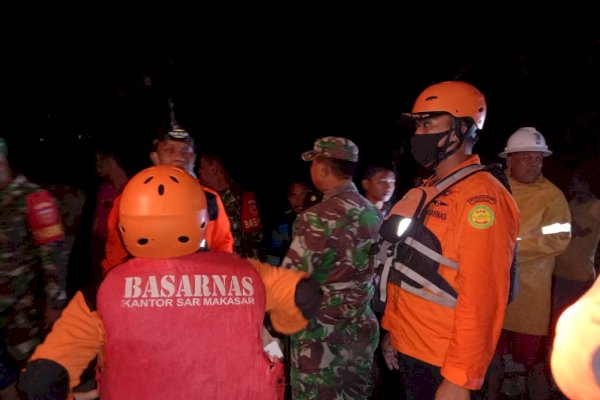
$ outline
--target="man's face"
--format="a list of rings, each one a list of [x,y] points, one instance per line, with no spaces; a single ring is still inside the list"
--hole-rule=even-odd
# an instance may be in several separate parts
[[[325,188],[323,179],[325,174],[325,163],[317,159],[311,160],[310,171],[311,179],[313,183],[315,188],[322,192]]]
[[[415,121],[415,133],[411,138],[411,152],[415,160],[421,165],[427,168],[434,166],[441,160],[447,157],[445,153],[451,152],[462,143],[456,135],[453,117],[448,114],[438,114],[420,115]]]
[[[199,179],[202,184],[209,187],[214,188],[218,180],[217,171],[218,173],[218,166],[216,162],[212,162],[208,161],[205,157],[201,157],[198,170]]]
[[[288,200],[291,207],[293,211],[297,214],[303,210],[303,206],[305,197],[308,192],[308,188],[306,185],[299,183],[295,183],[291,185],[288,195]]]
[[[372,201],[381,201],[385,202],[389,201],[395,190],[395,175],[393,171],[389,170],[382,170],[377,172],[369,179],[364,179],[362,183],[367,198]]]
[[[543,161],[543,153],[536,151],[526,151],[522,152],[518,152],[507,154],[507,165],[510,169],[510,173],[512,178],[521,183],[526,184],[532,183],[540,177],[542,173]]]
[[[106,179],[110,178],[110,171],[111,157],[100,153],[96,153],[96,172],[101,179]]]
[[[586,194],[590,193],[590,186],[585,177],[580,174],[576,173],[572,177],[568,185],[568,189],[570,197],[574,197],[581,194]]]
[[[150,155],[154,165],[169,165],[181,168],[191,173],[193,173],[196,155],[192,145],[184,141],[166,140],[158,143],[156,151],[151,153]]]

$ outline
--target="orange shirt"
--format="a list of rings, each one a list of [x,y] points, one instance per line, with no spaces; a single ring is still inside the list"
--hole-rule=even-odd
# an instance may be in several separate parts
[[[489,173],[478,172],[454,185],[430,204],[424,224],[440,240],[443,256],[458,263],[458,271],[440,264],[438,272],[458,293],[457,303],[453,309],[414,295],[393,284],[388,284],[388,298],[382,324],[390,333],[392,346],[399,352],[433,365],[440,366],[444,378],[466,389],[477,389],[481,387],[488,366],[492,358],[502,327],[507,303],[510,280],[510,270],[519,224],[519,211],[511,195],[498,180]],[[450,172],[455,171],[469,164],[480,163],[479,157],[474,155]]]
[[[231,231],[229,219],[226,213],[221,199],[217,192],[204,186],[204,192],[213,194],[216,198],[218,213],[216,220],[210,219],[207,225],[206,232],[206,239],[208,248],[212,251],[217,251],[231,253],[233,252],[233,237]],[[105,246],[106,257],[102,262],[103,274],[116,265],[120,264],[130,257],[124,245],[118,232],[118,220],[121,195],[115,198],[107,223],[107,238]]]

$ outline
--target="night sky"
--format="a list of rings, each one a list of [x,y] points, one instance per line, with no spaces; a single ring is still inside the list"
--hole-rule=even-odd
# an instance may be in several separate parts
[[[70,26],[49,20],[34,40],[12,41],[5,52],[9,71],[3,75],[6,88],[5,132],[19,156],[19,165],[34,180],[85,185],[90,176],[89,148],[97,141],[111,142],[133,171],[150,164],[147,156],[155,128],[168,122],[167,97],[173,95],[177,121],[195,135],[199,150],[222,154],[235,180],[258,193],[267,202],[285,198],[285,187],[292,176],[307,175],[308,166],[300,160],[300,152],[310,149],[316,137],[338,134],[355,140],[364,159],[387,159],[401,153],[411,131],[396,122],[401,112],[409,111],[416,96],[429,84],[450,79],[464,80],[477,86],[486,96],[489,110],[484,132],[476,149],[486,160],[495,162],[509,135],[520,126],[535,126],[547,137],[550,147],[558,145],[565,130],[578,135],[598,135],[600,124],[598,116],[600,85],[600,36],[590,10],[490,10],[491,16],[479,9],[399,11],[370,13],[365,10],[267,10],[252,9],[228,13],[204,13],[194,22],[176,20],[138,24],[143,18],[113,22],[105,20],[83,29],[90,21],[80,18]],[[400,180],[411,180],[415,168],[409,156],[401,156]]]

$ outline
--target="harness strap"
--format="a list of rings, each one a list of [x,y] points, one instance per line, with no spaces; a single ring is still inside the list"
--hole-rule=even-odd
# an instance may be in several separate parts
[[[411,269],[407,266],[399,262],[394,262],[394,269],[423,287],[424,288],[416,288],[403,280],[399,283],[401,288],[417,296],[433,302],[450,308],[454,308],[457,299],[455,298],[444,290],[440,288],[433,283]]]
[[[435,261],[439,263],[447,266],[452,269],[457,270],[459,269],[459,264],[456,262],[447,258],[424,245],[415,239],[411,237],[407,237],[404,241],[404,243],[413,248],[422,254]]]
[[[413,286],[404,279],[395,282],[402,289],[424,299],[443,306],[454,308],[457,300],[452,294],[438,286],[434,283],[406,265],[394,260],[394,256],[389,253],[391,248],[395,250],[396,243],[384,242],[384,247],[380,248],[379,256],[386,255],[381,276],[380,287],[380,300],[385,302],[387,298],[387,284],[389,280],[392,264],[394,269],[422,287],[418,288]],[[415,211],[414,218],[421,219],[421,216],[435,198],[457,182],[479,171],[488,169],[486,165],[471,164],[457,171],[433,185],[437,193],[432,197],[428,199],[424,190],[418,205]],[[446,257],[412,237],[406,237],[402,244],[408,246],[431,260],[455,270],[459,269],[459,263]],[[393,276],[391,281],[395,281]]]
[[[452,185],[458,181],[473,173],[486,168],[486,166],[479,164],[472,164],[467,166],[466,166],[447,177],[442,180],[434,185],[436,189],[440,194],[443,190]]]
[[[380,289],[380,301],[385,302],[387,298],[387,284],[390,271],[393,261],[393,257],[387,256],[384,264],[380,282],[379,281]],[[386,242],[387,246],[386,251],[393,245]]]

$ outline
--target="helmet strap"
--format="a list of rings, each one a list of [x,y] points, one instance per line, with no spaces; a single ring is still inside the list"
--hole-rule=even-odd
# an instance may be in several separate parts
[[[452,126],[446,133],[446,142],[442,146],[437,148],[437,158],[435,162],[428,168],[435,169],[439,163],[447,158],[456,152],[461,146],[465,136],[461,133],[459,119],[454,117]],[[451,142],[452,133],[458,138],[458,142],[454,149],[448,150],[449,147],[457,142]]]

